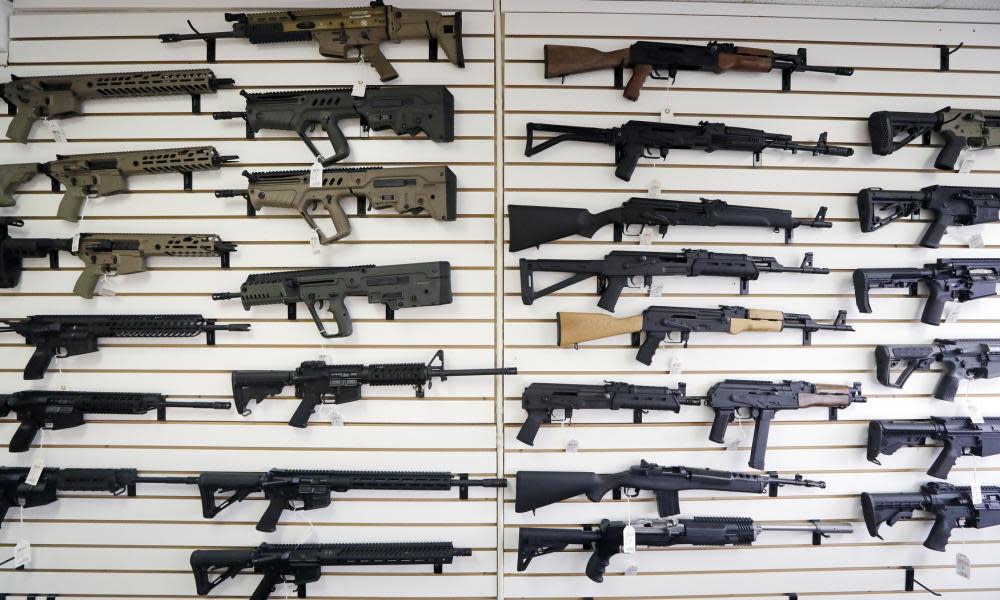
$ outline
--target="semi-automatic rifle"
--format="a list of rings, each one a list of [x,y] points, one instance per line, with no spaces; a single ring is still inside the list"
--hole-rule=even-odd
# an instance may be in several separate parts
[[[953,170],[963,149],[977,150],[1000,146],[1000,112],[946,107],[938,111],[930,113],[879,111],[871,114],[868,123],[873,153],[877,155],[889,155],[918,137],[922,137],[924,145],[929,145],[932,131],[939,133],[946,143],[935,160],[935,168],[943,170]]]
[[[944,186],[934,185],[915,191],[897,191],[869,188],[861,190],[858,194],[859,223],[863,232],[873,232],[903,217],[918,217],[923,209],[933,214],[931,225],[927,228],[919,243],[924,248],[938,248],[947,228],[951,226],[967,226],[1000,221],[1000,188]]]
[[[944,373],[933,393],[933,397],[942,400],[953,401],[962,380],[988,379],[1000,376],[1000,339],[935,339],[932,344],[914,345],[877,345],[875,351],[877,381],[883,385],[901,389],[914,371],[929,372],[935,363],[942,363]],[[890,370],[904,364],[903,372],[893,381]]]
[[[986,417],[981,424],[968,417],[931,417],[927,419],[905,420],[874,420],[869,423],[867,457],[869,461],[879,465],[878,456],[883,454],[890,455],[903,447],[926,447],[929,441],[940,442],[943,448],[927,472],[932,477],[946,479],[960,456],[988,457],[1000,453],[1000,417]]]

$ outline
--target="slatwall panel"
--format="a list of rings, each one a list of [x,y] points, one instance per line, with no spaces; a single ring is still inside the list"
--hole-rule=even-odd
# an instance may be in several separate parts
[[[33,128],[31,145],[0,143],[0,163],[52,160],[55,153],[81,153],[210,144],[241,159],[219,171],[194,174],[194,192],[182,192],[180,175],[134,177],[130,194],[90,201],[79,227],[53,218],[59,198],[40,177],[24,188],[16,207],[3,213],[26,217],[26,226],[14,235],[67,237],[76,232],[207,232],[240,244],[229,270],[220,270],[216,259],[153,259],[149,273],[113,279],[118,296],[86,301],[69,294],[80,268],[66,255],[60,270],[49,272],[44,261],[32,261],[20,287],[0,295],[0,315],[15,318],[37,313],[198,312],[225,322],[252,322],[250,334],[220,332],[215,348],[196,340],[109,339],[99,353],[58,361],[43,382],[23,382],[20,371],[31,352],[9,335],[0,340],[0,390],[39,388],[162,392],[174,399],[228,399],[230,369],[292,369],[302,361],[323,357],[338,363],[426,361],[440,347],[450,368],[493,367],[495,360],[495,221],[493,12],[491,2],[425,2],[423,7],[449,12],[464,9],[466,69],[427,61],[427,42],[387,44],[382,48],[401,74],[398,84],[446,84],[456,97],[456,141],[446,145],[377,131],[363,138],[357,121],[344,121],[352,152],[344,166],[449,164],[459,178],[458,220],[446,223],[379,210],[352,219],[353,235],[314,254],[305,224],[290,212],[270,209],[248,219],[242,198],[216,199],[214,189],[246,187],[242,169],[306,168],[313,157],[293,133],[269,131],[246,141],[242,120],[214,121],[212,110],[244,110],[240,91],[331,87],[358,81],[379,84],[377,73],[366,64],[323,59],[311,43],[254,46],[235,39],[219,42],[216,76],[235,78],[238,88],[203,97],[203,114],[192,116],[186,96],[87,102],[85,118],[62,120],[69,143],[55,144],[43,123]],[[0,554],[9,554],[18,538],[32,542],[35,562],[24,572],[0,572],[0,591],[20,595],[33,592],[92,598],[196,597],[188,560],[193,548],[253,546],[263,542],[451,541],[474,551],[435,576],[430,566],[334,568],[308,591],[314,597],[488,598],[497,596],[497,490],[472,489],[469,501],[452,492],[355,492],[337,494],[330,509],[284,514],[276,534],[261,534],[252,527],[267,504],[259,497],[229,508],[213,521],[203,521],[195,491],[181,486],[140,486],[137,498],[69,494],[58,503],[25,512],[22,525],[13,509],[0,536]],[[336,427],[317,413],[306,431],[285,425],[296,403],[289,393],[260,405],[248,419],[225,411],[170,410],[166,424],[153,421],[153,416],[96,418],[86,427],[46,435],[44,450],[6,456],[7,465],[28,465],[41,453],[50,466],[135,467],[148,474],[192,474],[210,470],[262,471],[275,467],[318,469],[445,470],[481,477],[497,476],[494,377],[458,378],[434,386],[421,401],[407,388],[364,388],[363,401],[338,407],[346,425]],[[189,17],[200,31],[228,31],[222,12],[247,9],[243,4],[218,3],[203,11],[180,5],[171,12],[30,13],[13,16],[9,76],[205,67],[204,43],[160,44],[155,34],[186,31]],[[451,260],[455,298],[452,305],[401,310],[393,322],[385,321],[381,306],[349,298],[356,334],[325,344],[301,306],[297,322],[286,322],[283,306],[245,312],[238,301],[212,302],[211,292],[237,289],[250,273],[305,267],[399,263]],[[249,573],[216,589],[219,597],[248,597],[260,578]],[[16,427],[9,417],[0,424],[0,438],[6,440]],[[273,2],[255,8],[298,7],[303,2]],[[312,135],[322,149],[329,143],[319,130]]]
[[[505,381],[505,471],[510,477],[523,468],[617,472],[645,459],[662,464],[746,471],[753,422],[730,426],[729,439],[741,440],[736,451],[707,441],[711,409],[683,406],[680,414],[649,414],[642,425],[631,424],[631,411],[578,411],[571,426],[543,425],[532,448],[514,438],[525,416],[519,394],[528,383],[541,381],[592,384],[608,380],[674,387],[681,380],[695,396],[722,379],[801,379],[838,385],[861,381],[869,402],[848,408],[832,423],[821,409],[781,414],[772,429],[766,466],[786,476],[796,473],[828,482],[827,489],[783,488],[777,498],[693,491],[681,494],[683,516],[746,516],[765,522],[852,521],[855,534],[835,536],[816,548],[805,533],[765,533],[753,548],[667,548],[614,557],[603,584],[591,583],[582,573],[589,554],[580,550],[536,558],[525,573],[515,572],[518,526],[571,526],[656,514],[651,493],[635,499],[595,503],[579,498],[527,514],[514,513],[514,489],[506,490],[504,587],[506,598],[596,598],[785,597],[784,593],[841,598],[903,598],[904,566],[917,566],[917,579],[953,598],[993,598],[1000,592],[997,530],[957,530],[946,554],[921,547],[930,522],[904,523],[883,530],[886,543],[867,536],[857,498],[861,491],[912,491],[924,482],[934,449],[903,450],[877,466],[865,461],[867,420],[965,414],[964,404],[935,401],[929,396],[939,373],[915,375],[903,391],[880,387],[874,379],[872,349],[877,343],[918,343],[936,337],[998,335],[997,299],[965,304],[959,322],[932,328],[918,322],[923,301],[887,291],[873,292],[874,314],[857,313],[849,274],[855,267],[917,266],[939,257],[997,256],[1000,239],[992,226],[953,231],[936,252],[915,245],[928,220],[897,223],[875,234],[860,233],[854,196],[860,188],[917,189],[931,184],[1000,186],[996,151],[978,153],[972,174],[944,173],[933,169],[934,149],[912,145],[886,158],[871,155],[865,121],[874,110],[934,111],[946,105],[998,108],[1000,32],[996,25],[949,22],[942,16],[875,21],[873,11],[831,12],[824,18],[774,18],[772,7],[744,7],[727,17],[718,6],[694,12],[678,5],[643,2],[580,2],[562,0],[539,12],[530,2],[508,2],[504,23],[504,203],[608,209],[657,186],[668,199],[723,198],[731,203],[791,209],[796,217],[809,217],[827,205],[833,229],[798,229],[793,244],[784,245],[782,235],[761,229],[674,227],[650,249],[664,251],[698,248],[776,257],[783,264],[797,265],[808,250],[831,275],[764,274],[740,297],[737,280],[665,278],[660,299],[627,289],[614,316],[631,316],[652,304],[709,307],[725,304],[807,313],[824,322],[846,308],[856,333],[817,332],[811,347],[801,348],[797,332],[741,335],[693,334],[689,349],[661,347],[649,368],[635,361],[626,336],[585,343],[577,350],[556,348],[556,311],[599,312],[593,279],[523,306],[516,269],[519,258],[597,259],[613,249],[637,249],[637,237],[614,245],[609,226],[588,241],[580,236],[505,256],[504,349],[506,362],[520,366],[520,374]],[[701,44],[717,39],[789,53],[807,45],[811,64],[857,66],[854,77],[795,74],[792,93],[780,93],[780,75],[681,73],[675,83],[649,81],[637,103],[622,99],[609,71],[545,80],[542,47],[547,43],[591,46],[605,51],[625,47],[637,38]],[[612,147],[567,142],[528,159],[524,154],[526,122],[611,127],[632,119],[661,120],[692,124],[704,119],[788,134],[806,143],[828,130],[830,142],[856,149],[852,159],[765,151],[761,167],[754,168],[749,153],[676,151],[665,162],[642,160],[630,183],[614,178]],[[1000,459],[961,460],[950,481],[969,483],[975,467],[983,485],[1000,476]],[[1000,383],[980,381],[962,390],[979,398],[987,414],[1000,393]],[[938,44],[968,45],[952,56],[952,72],[938,72]],[[971,581],[955,574],[955,555],[961,551],[975,564]],[[970,251],[966,241],[978,231],[987,247]],[[536,275],[536,290],[556,281],[556,274]],[[669,372],[676,359],[682,372]]]

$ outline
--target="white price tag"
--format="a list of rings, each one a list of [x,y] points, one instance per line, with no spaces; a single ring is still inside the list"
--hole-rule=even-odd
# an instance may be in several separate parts
[[[623,541],[622,552],[626,554],[631,554],[636,552],[636,532],[634,527],[629,523],[623,530]]]
[[[956,556],[956,573],[960,576],[967,579],[971,579],[971,562],[967,555],[959,552]]]
[[[975,162],[975,158],[967,158],[962,161],[958,171],[960,173],[968,173],[972,172]]]
[[[310,249],[313,255],[317,255],[321,253],[322,247],[317,232],[313,231],[309,238]]]
[[[575,439],[569,439],[566,444],[566,453],[575,453],[579,450],[580,444],[579,440]]]
[[[648,297],[658,297],[662,296],[663,292],[663,284],[652,284],[648,289]]]
[[[334,407],[330,407],[328,418],[331,424],[331,425],[340,427],[345,425],[344,415],[337,409]]]
[[[38,483],[44,469],[44,460],[41,456],[34,458],[33,462],[25,479],[25,484],[32,486],[36,486]]]
[[[81,235],[78,233],[73,236],[71,243],[71,252],[75,254],[79,252],[80,241]]]
[[[629,563],[626,567],[624,574],[627,576],[634,576],[638,574],[638,565],[634,563]]]
[[[324,349],[318,356],[317,360],[319,360],[325,363],[330,364],[330,356]]]
[[[983,506],[984,500],[981,485],[978,480],[975,470],[973,472],[973,477],[970,486],[970,494],[972,502],[975,506]]]
[[[985,422],[983,415],[976,398],[966,397],[965,400],[967,415],[973,423],[984,424]]]
[[[946,322],[953,323],[958,321],[961,313],[961,304],[957,302],[948,302],[945,306],[942,315],[942,322]]]
[[[56,143],[65,143],[68,141],[64,130],[58,120],[46,119],[45,121],[48,129],[51,133]]]
[[[746,445],[746,432],[743,427],[741,420],[737,419],[735,422],[738,426],[738,433],[735,437],[725,444],[725,449],[728,451],[735,451]]]
[[[319,159],[310,166],[309,173],[309,187],[315,188],[323,186],[323,174],[324,168]]]
[[[968,248],[981,248],[985,247],[985,241],[981,234],[976,234],[971,236],[968,241]]]
[[[650,197],[657,197],[661,194],[662,188],[661,184],[659,180],[652,180],[649,184],[648,189],[648,193]]]
[[[29,541],[21,539],[23,540],[18,541],[14,550],[13,567],[17,568],[31,564],[31,547]]]
[[[682,362],[680,358],[676,355],[671,357],[669,368],[669,375],[682,375]]]
[[[639,235],[639,244],[643,246],[647,246],[652,245],[654,241],[655,231],[655,227],[644,227],[641,231]]]
[[[359,80],[353,84],[351,96],[356,97],[364,97],[366,92],[366,86],[367,84],[363,81]]]
[[[105,273],[98,281],[95,287],[95,294],[101,296],[110,297],[116,295],[116,291],[110,284],[109,276]]]

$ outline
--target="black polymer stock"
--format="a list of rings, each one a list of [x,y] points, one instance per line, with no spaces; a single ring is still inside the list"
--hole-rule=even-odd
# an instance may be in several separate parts
[[[942,450],[926,473],[934,478],[946,479],[959,457],[964,456],[986,457],[1000,454],[1000,417],[986,417],[981,424],[968,417],[931,417],[927,419],[905,420],[874,420],[869,423],[867,457],[869,461],[879,465],[878,455],[892,455],[902,447],[926,447],[929,441],[941,442]]]

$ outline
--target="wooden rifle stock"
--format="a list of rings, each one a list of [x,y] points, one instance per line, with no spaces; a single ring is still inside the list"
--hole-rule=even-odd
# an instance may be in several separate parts
[[[595,71],[603,69],[623,68],[628,65],[629,57],[629,48],[606,52],[587,47],[558,45],[544,45],[545,78],[551,78]]]
[[[770,50],[746,47],[736,47],[736,53],[725,52],[718,54],[718,60],[714,72],[721,73],[730,70],[752,72],[769,72],[774,66],[773,56],[774,52]]]
[[[557,330],[558,346],[563,347],[571,347],[578,343],[629,333],[634,333],[642,330],[643,320],[643,314],[630,317],[618,318],[598,313],[558,312],[557,317]]]

